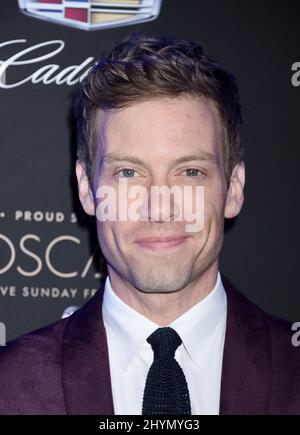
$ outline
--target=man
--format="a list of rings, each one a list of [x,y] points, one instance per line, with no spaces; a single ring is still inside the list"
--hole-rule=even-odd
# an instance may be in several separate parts
[[[265,313],[246,299],[219,271],[219,255],[223,240],[224,218],[234,218],[240,213],[244,199],[245,170],[241,140],[241,117],[237,86],[234,77],[209,58],[197,43],[168,38],[157,38],[133,34],[115,46],[107,56],[102,57],[84,80],[76,105],[78,133],[78,158],[76,169],[81,203],[88,214],[97,216],[98,239],[107,264],[108,274],[105,284],[90,301],[68,319],[64,319],[12,342],[0,353],[0,409],[1,413],[96,414],[291,414],[300,413],[300,352],[292,346],[290,325]],[[169,203],[152,195],[155,187],[173,188]],[[198,225],[191,228],[192,220],[183,212],[189,211]]]

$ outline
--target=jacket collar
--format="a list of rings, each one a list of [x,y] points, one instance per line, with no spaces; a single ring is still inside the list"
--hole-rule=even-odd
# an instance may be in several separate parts
[[[222,280],[226,291],[228,304],[227,309],[227,321],[224,350],[221,387],[220,410],[220,414],[228,414],[232,415],[237,414],[267,414],[269,405],[268,401],[271,396],[271,357],[270,340],[268,326],[263,312],[238,291],[228,279],[222,275]]]
[[[247,300],[232,284],[225,276],[221,275],[223,284],[227,295],[227,321],[223,361],[220,404],[220,414],[266,414],[268,407],[268,398],[270,394],[271,352],[269,342],[268,329],[261,310]],[[62,348],[62,376],[66,410],[68,414],[86,414],[109,415],[114,414],[108,353],[107,339],[102,314],[102,303],[104,286],[102,286],[95,295],[79,310],[68,319],[66,324]]]
[[[70,317],[67,322],[63,339],[62,352],[62,378],[66,410],[67,414],[86,414],[109,415],[114,414],[110,375],[107,341],[106,334],[102,318],[102,301],[104,289],[102,285],[95,295],[79,310]]]

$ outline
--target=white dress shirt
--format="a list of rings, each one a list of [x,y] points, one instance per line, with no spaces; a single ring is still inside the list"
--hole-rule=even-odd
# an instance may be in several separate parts
[[[177,331],[182,340],[182,344],[176,350],[175,357],[184,372],[190,393],[191,409],[193,415],[219,414],[220,390],[223,353],[226,324],[227,305],[226,294],[218,271],[217,281],[214,288],[209,295],[168,325]],[[117,296],[111,287],[109,276],[106,280],[102,307],[104,324],[107,335],[112,391],[115,414],[120,415],[141,415],[143,395],[147,374],[153,361],[153,351],[150,345],[146,340],[148,336],[161,326],[153,322],[127,305]]]

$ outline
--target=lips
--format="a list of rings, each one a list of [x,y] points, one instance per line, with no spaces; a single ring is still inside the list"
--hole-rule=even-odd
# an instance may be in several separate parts
[[[173,235],[175,236],[161,237],[149,237],[140,239],[136,241],[141,247],[151,249],[153,250],[158,249],[164,249],[176,247],[181,245],[187,240],[188,236],[184,235],[184,236]]]

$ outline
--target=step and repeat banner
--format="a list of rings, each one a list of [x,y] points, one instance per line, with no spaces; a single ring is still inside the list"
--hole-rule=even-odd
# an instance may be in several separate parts
[[[299,227],[300,105],[300,5],[299,1],[260,0],[125,0],[87,1],[49,0],[2,0],[0,7],[0,317],[9,339],[68,315],[91,297],[105,278],[106,268],[98,246],[94,220],[84,214],[78,199],[74,168],[76,153],[75,131],[72,104],[76,87],[103,51],[108,51],[112,45],[131,31],[140,29],[150,34],[166,34],[199,41],[208,52],[236,75],[240,88],[245,125],[244,133],[247,177],[245,206],[239,218],[227,225],[220,269],[251,299],[267,311],[294,321],[300,321],[300,290],[298,273],[299,247]]]

